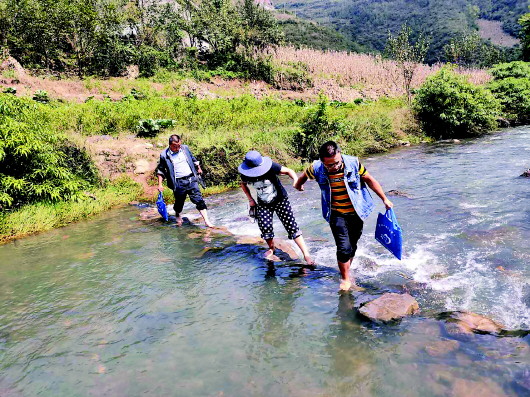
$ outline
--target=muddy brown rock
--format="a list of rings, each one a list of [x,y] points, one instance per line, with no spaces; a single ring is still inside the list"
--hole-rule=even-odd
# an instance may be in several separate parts
[[[398,320],[406,316],[416,314],[419,310],[419,306],[416,300],[412,296],[408,294],[386,293],[380,297],[363,305],[359,310],[362,315],[373,321],[379,321],[386,322],[394,320]]]

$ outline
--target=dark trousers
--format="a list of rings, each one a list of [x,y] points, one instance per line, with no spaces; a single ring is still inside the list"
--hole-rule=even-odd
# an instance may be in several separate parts
[[[191,177],[176,179],[175,184],[175,188],[173,192],[175,199],[174,208],[177,217],[181,213],[187,196],[189,196],[191,202],[196,205],[197,210],[201,211],[202,210],[207,209],[206,203],[204,201],[198,185],[197,179],[193,176]]]
[[[330,220],[330,225],[335,241],[337,248],[337,260],[342,263],[345,263],[354,257],[357,249],[357,243],[362,234],[363,226],[363,222],[356,213],[348,214],[342,214],[332,210]]]

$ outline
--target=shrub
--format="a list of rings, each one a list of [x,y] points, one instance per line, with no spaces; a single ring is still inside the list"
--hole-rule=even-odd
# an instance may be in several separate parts
[[[196,156],[201,162],[201,167],[205,173],[205,177],[209,185],[225,184],[232,185],[240,180],[238,167],[245,156],[246,149],[238,140],[230,138],[226,142],[203,148],[195,151]]]
[[[82,190],[97,178],[97,173],[94,169],[87,166],[88,158],[82,149],[77,148],[62,135],[52,130],[45,112],[40,111],[40,106],[26,99],[17,98],[10,95],[0,95],[0,210],[10,209],[28,203],[39,201],[58,201],[79,198]]]
[[[344,130],[344,125],[336,119],[331,119],[329,115],[327,100],[325,97],[321,97],[315,108],[309,110],[307,115],[301,124],[300,129],[294,134],[293,138],[292,145],[295,150],[296,155],[305,160],[310,161],[318,158],[318,149],[322,143],[330,139],[336,139]]]
[[[17,93],[17,89],[12,87],[7,87],[7,88],[2,91],[2,92],[7,94],[11,94],[15,95]]]
[[[164,129],[169,128],[175,125],[175,121],[170,119],[144,119],[139,121],[137,128],[137,137],[155,137],[160,131]]]
[[[489,83],[488,87],[499,100],[506,118],[511,121],[517,123],[526,123],[530,121],[530,66],[528,63],[517,61],[519,62],[506,63],[498,65],[491,70],[494,80]]]
[[[521,78],[530,78],[530,63],[521,61],[517,61],[513,62],[507,63],[502,63],[497,65],[490,71],[495,80],[503,79],[508,77]]]
[[[32,99],[40,103],[48,103],[50,100],[47,91],[41,90],[37,90],[34,94],[33,98]]]
[[[456,74],[448,68],[443,68],[436,74],[428,78],[420,88],[414,101],[414,108],[426,134],[437,139],[467,137],[484,133],[495,128],[497,124],[497,120],[500,115],[500,104],[490,91],[482,87],[471,84],[462,76]]]

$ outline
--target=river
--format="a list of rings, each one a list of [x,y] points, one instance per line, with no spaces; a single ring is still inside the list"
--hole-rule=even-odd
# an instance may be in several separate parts
[[[360,318],[356,310],[365,293],[338,293],[339,278],[332,236],[320,214],[318,186],[309,181],[303,193],[286,186],[298,221],[319,267],[310,272],[297,261],[282,260],[272,266],[260,257],[263,247],[235,243],[236,237],[206,232],[204,228],[140,221],[141,207],[114,210],[90,220],[0,246],[0,396],[381,396],[526,396],[530,394],[530,336],[454,335],[436,315],[450,310],[467,310],[490,317],[511,330],[530,330],[530,179],[517,177],[530,165],[530,127],[520,127],[458,143],[441,143],[405,148],[361,160],[387,191],[395,188],[408,196],[391,197],[404,234],[404,260],[398,261],[373,239],[376,212],[367,220],[352,270],[358,281],[372,296],[387,292],[409,292],[420,302],[421,314],[390,324],[374,324]],[[247,203],[242,193],[235,191],[208,198],[212,220],[236,235],[259,235],[258,228],[245,217]],[[185,209],[190,219],[198,215],[188,202]],[[285,239],[285,230],[276,222],[277,237]],[[379,200],[376,209],[384,211]]]

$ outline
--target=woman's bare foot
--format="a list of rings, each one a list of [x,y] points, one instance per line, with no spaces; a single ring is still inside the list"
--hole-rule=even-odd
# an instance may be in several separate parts
[[[347,291],[351,288],[351,282],[352,281],[348,280],[341,279],[340,286],[340,290]]]
[[[268,249],[264,254],[263,258],[264,257],[266,259],[272,259],[274,255],[274,250],[272,249]]]
[[[210,228],[214,228],[215,226],[209,221],[205,221],[206,226]]]
[[[305,260],[307,265],[310,266],[316,266],[316,264],[314,260],[308,255],[306,255],[305,257],[304,255],[304,260]]]
[[[182,226],[183,221],[181,217],[179,215],[176,219],[176,226],[180,227],[181,226]]]

